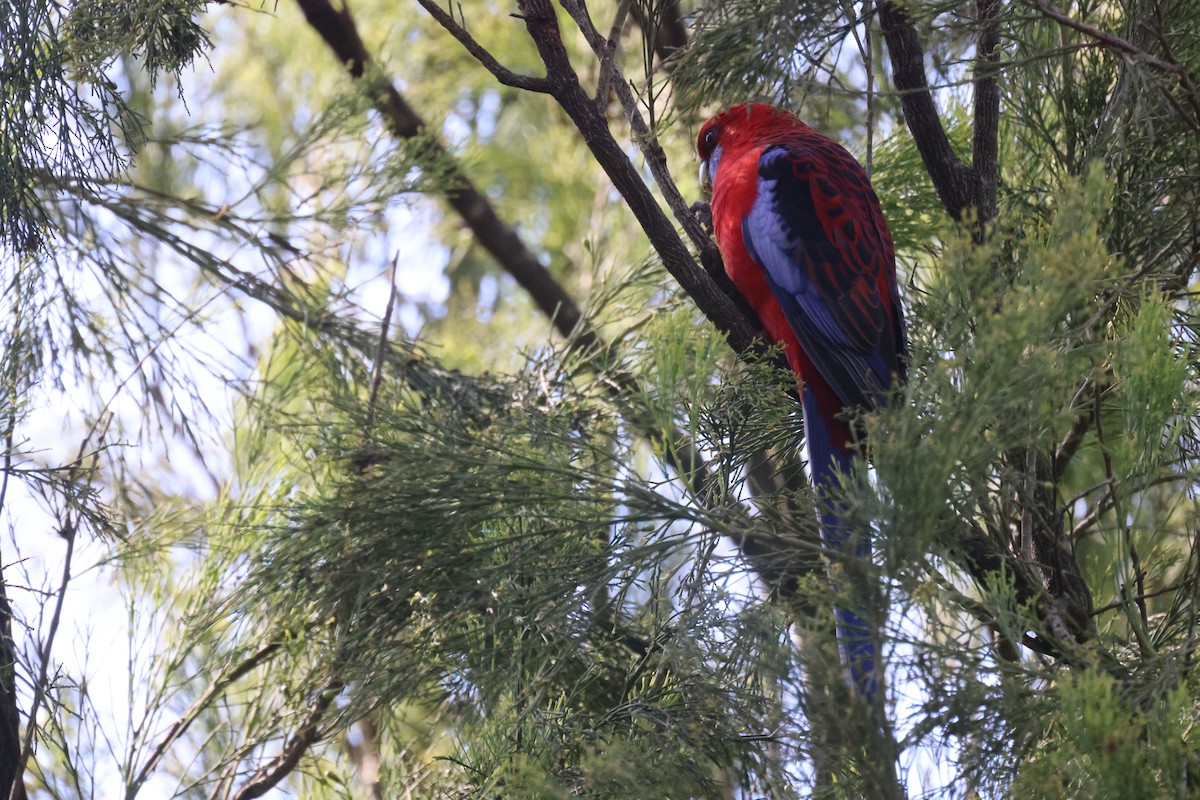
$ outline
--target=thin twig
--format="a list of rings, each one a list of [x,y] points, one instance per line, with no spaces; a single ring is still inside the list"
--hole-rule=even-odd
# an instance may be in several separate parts
[[[615,57],[621,33],[631,5],[631,0],[621,0],[616,13],[609,37],[605,43],[600,60],[600,67],[597,92],[595,101],[598,107],[603,107],[607,102],[611,80],[614,76]],[[619,83],[622,78],[618,77]]]
[[[1186,586],[1194,585],[1195,581],[1187,580],[1156,590],[1137,595],[1132,599],[1139,603],[1175,592]],[[1111,611],[1127,607],[1130,599],[1126,596],[1095,609],[1091,614],[1095,616]]]
[[[667,270],[695,302],[698,308],[726,335],[732,348],[740,352],[762,352],[761,331],[756,319],[748,318],[692,256],[625,150],[612,136],[607,120],[583,90],[564,43],[551,0],[523,0],[520,4],[528,31],[551,78],[557,83],[552,94],[573,122],[588,147],[638,221]],[[639,113],[632,114],[631,123],[635,140],[647,159],[647,163],[680,224],[701,252],[706,247],[715,249],[673,183],[666,165],[665,154]],[[605,44],[578,0],[562,0],[562,4],[573,17],[595,52]],[[620,98],[628,88],[623,80],[613,82]],[[624,106],[631,94],[621,100]]]
[[[866,134],[867,138],[864,168],[869,178],[873,172],[874,123],[875,117],[874,72],[872,45],[872,32],[873,18],[871,12],[871,0],[863,0],[863,11],[861,17],[855,20],[852,2],[847,12],[851,18],[849,29],[863,63],[866,80],[865,94],[866,104]],[[861,37],[858,30],[858,22],[863,24],[864,31]]]
[[[396,274],[399,256],[398,250],[391,263],[389,276],[390,288],[388,299],[381,323],[379,345],[373,369],[365,429],[368,434],[373,426],[378,396],[382,382],[384,364],[389,338],[389,330],[392,316],[398,292],[396,284]]]
[[[1144,658],[1150,658],[1154,655],[1155,649],[1150,641],[1147,629],[1148,623],[1148,616],[1144,599],[1140,599],[1145,595],[1144,576],[1139,555],[1133,540],[1127,519],[1120,505],[1118,485],[1113,467],[1111,454],[1104,435],[1100,397],[1100,392],[1096,392],[1094,398],[1094,424],[1104,466],[1106,477],[1109,483],[1111,500],[1122,539],[1128,553],[1137,591],[1134,601],[1137,605],[1138,613],[1126,612]],[[1129,593],[1127,583],[1123,581],[1119,592],[1126,598],[1128,608]]]
[[[26,729],[14,779],[8,794],[9,800],[19,800],[25,793],[23,782],[18,779],[23,774],[32,751],[34,735],[38,729],[36,722],[38,713],[47,693],[51,655],[53,646],[61,620],[66,591],[70,582],[75,544],[82,522],[82,511],[76,511],[74,521],[71,517],[71,509],[64,510],[64,517],[59,533],[67,541],[62,574],[46,636],[38,648],[39,669],[27,718]],[[71,471],[77,474],[96,429],[94,425],[83,440]],[[98,454],[93,452],[91,471],[95,471]]]
[[[1194,116],[1189,121],[1194,130],[1200,133],[1200,96],[1195,79],[1189,70],[1175,58],[1169,41],[1160,29],[1149,28],[1143,25],[1143,29],[1159,41],[1167,58],[1159,58],[1122,37],[1091,24],[1076,19],[1048,3],[1035,1],[1027,3],[1032,9],[1064,26],[1077,31],[1097,41],[1104,47],[1124,55],[1132,61],[1143,63],[1153,68],[1175,76],[1184,90],[1184,94],[1193,110]],[[1168,94],[1168,98],[1174,105],[1175,99]]]
[[[711,238],[697,219],[690,205],[680,192],[667,165],[665,154],[654,131],[642,115],[629,84],[616,65],[612,64],[610,68],[616,94],[631,128],[635,144],[639,147],[668,206],[698,252],[704,255],[706,250],[712,250],[716,258],[720,259]],[[607,43],[600,35],[581,0],[561,0],[562,7],[567,10],[596,55],[602,58]]]
[[[864,0],[863,18],[864,22],[863,45],[864,68],[866,73],[866,124],[867,128],[866,161],[865,169],[869,178],[873,172],[874,142],[876,114],[874,48],[874,40],[873,29],[875,23],[870,0]]]
[[[1107,480],[1099,485],[1106,489],[1105,493],[1097,500],[1088,514],[1073,527],[1069,537],[1072,542],[1076,542],[1086,534],[1113,505],[1112,488]],[[1192,481],[1192,475],[1184,473],[1166,473],[1141,482],[1132,488],[1131,492],[1141,492],[1160,485],[1180,481]],[[1099,487],[1093,486],[1086,493],[1094,491]]]
[[[281,646],[280,642],[274,641],[263,645],[230,671],[213,680],[210,684],[170,727],[151,753],[149,757],[137,775],[129,785],[130,796],[136,793],[150,776],[172,744],[182,736],[203,710],[218,696],[232,684],[274,655]]]
[[[1187,72],[1181,65],[1163,60],[1117,35],[1098,27],[1076,19],[1047,3],[1034,1],[1029,3],[1029,6],[1044,16],[1094,39],[1110,49],[1165,72],[1177,75]]]
[[[550,93],[552,83],[546,78],[520,75],[500,64],[490,52],[476,41],[455,19],[432,0],[417,0],[419,4],[463,46],[465,50],[492,74],[501,84],[538,93]]]
[[[1052,464],[1052,479],[1057,483],[1078,450],[1091,426],[1093,415],[1092,410],[1087,405],[1077,413],[1070,429],[1059,444],[1054,450]],[[1085,384],[1085,393],[1092,381],[1088,380]]]

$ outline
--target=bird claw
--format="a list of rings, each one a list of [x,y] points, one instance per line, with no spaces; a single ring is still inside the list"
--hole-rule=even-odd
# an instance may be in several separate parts
[[[690,206],[690,210],[700,223],[707,234],[711,235],[713,232],[713,220],[711,207],[709,203],[704,201],[696,201]]]

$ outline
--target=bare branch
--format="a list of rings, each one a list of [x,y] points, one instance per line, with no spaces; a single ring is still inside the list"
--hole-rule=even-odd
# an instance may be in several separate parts
[[[635,142],[646,158],[652,174],[672,212],[698,251],[703,252],[707,248],[712,248],[719,262],[720,257],[710,236],[697,219],[691,207],[682,196],[667,166],[665,153],[658,141],[656,133],[645,121],[628,82],[615,64],[610,61],[606,70],[614,81],[615,91],[634,135]],[[561,0],[561,4],[571,16],[603,65],[612,39],[605,40],[596,28],[582,0]]]
[[[281,646],[279,642],[269,642],[261,647],[228,672],[215,679],[170,727],[151,753],[149,758],[128,787],[130,795],[136,794],[155,769],[171,745],[182,736],[203,710],[217,697],[236,681],[273,656]]]
[[[389,296],[381,323],[379,346],[374,364],[369,397],[366,423],[364,427],[365,432],[369,433],[373,425],[377,400],[382,383],[383,371],[383,365],[389,339],[389,329],[394,308],[398,293],[396,282],[396,273],[399,257],[398,250],[391,263],[389,274]]]
[[[376,107],[392,133],[400,139],[412,139],[424,134],[429,155],[447,164],[447,202],[463,219],[480,243],[525,290],[562,335],[569,337],[583,321],[582,313],[572,298],[529,249],[512,228],[501,221],[493,206],[446,152],[444,147],[429,134],[426,124],[390,82],[375,87]],[[321,36],[355,79],[363,79],[370,57],[348,10],[336,11],[328,0],[297,0],[309,23]],[[595,343],[595,333],[590,330],[582,330],[576,337],[584,347]]]
[[[504,67],[483,47],[449,14],[432,0],[417,0],[419,4],[463,46],[466,51],[484,66],[501,84],[538,93],[549,93],[551,83],[545,78],[519,75]],[[342,14],[349,14],[348,9]]]
[[[63,569],[48,630],[44,639],[38,648],[39,669],[28,714],[25,734],[7,800],[20,800],[27,795],[21,777],[32,751],[34,735],[38,729],[37,716],[48,690],[51,653],[60,623],[66,592],[71,580],[75,542],[79,533],[80,519],[72,519],[69,509],[61,521],[60,534],[66,541]]]
[[[599,105],[606,103],[610,88],[610,82],[613,77],[617,77],[618,84],[624,81],[614,67],[617,49],[621,33],[630,8],[631,0],[622,0],[619,4],[609,36],[599,53],[600,59],[599,79],[595,102]],[[597,43],[592,40],[591,45],[595,48]]]
[[[320,724],[333,701],[345,686],[340,681],[332,681],[321,690],[308,714],[298,730],[288,741],[279,755],[257,772],[255,777],[242,787],[234,796],[233,800],[253,800],[264,795],[295,770],[304,754],[321,738]]]
[[[977,236],[981,242],[987,238],[988,230],[998,211],[1000,95],[996,80],[999,64],[999,51],[1000,33],[998,19],[1002,0],[976,0],[977,15],[981,26],[974,69],[974,118],[972,167],[976,181]]]
[[[1052,466],[1052,479],[1057,483],[1065,472],[1067,467],[1077,451],[1090,427],[1093,416],[1090,407],[1085,407],[1078,412],[1071,427],[1054,451]],[[1095,385],[1092,380],[1087,380],[1076,396],[1084,396],[1091,393]]]
[[[557,82],[553,94],[575,124],[595,157],[635,215],[667,269],[711,321],[726,334],[732,346],[740,352],[762,352],[760,321],[731,298],[735,294],[717,278],[724,270],[705,270],[696,263],[627,155],[613,137],[603,114],[586,96],[571,65],[549,0],[528,0],[522,4],[528,29],[549,72]],[[720,264],[719,253],[675,185],[667,168],[665,154],[638,109],[626,82],[615,73],[614,87],[630,121],[634,137],[675,216],[699,252],[703,262]],[[601,55],[606,44],[579,0],[563,0],[562,4],[572,16],[595,52]]]

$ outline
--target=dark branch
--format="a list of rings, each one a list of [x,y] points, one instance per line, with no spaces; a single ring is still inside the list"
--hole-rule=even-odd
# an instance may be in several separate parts
[[[1090,428],[1093,415],[1090,405],[1078,411],[1070,429],[1054,451],[1051,476],[1056,484],[1060,480],[1083,441]],[[1081,391],[1077,392],[1077,396],[1083,397],[1091,394],[1093,382],[1089,380]]]
[[[631,4],[631,0],[621,0],[608,39],[601,43],[589,38],[590,43],[600,59],[598,88],[596,94],[596,103],[602,106],[607,103],[612,79],[615,75],[620,80],[619,72],[615,66],[615,58],[621,33]],[[584,10],[584,17],[588,16]],[[629,86],[624,86],[627,91]],[[583,31],[587,37],[587,31]]]
[[[462,218],[480,243],[533,299],[562,335],[569,337],[583,321],[582,313],[572,298],[529,249],[511,227],[502,222],[491,204],[449,156],[443,145],[431,136],[425,123],[392,84],[382,81],[374,89],[374,100],[390,131],[401,140],[423,137],[427,156],[446,165],[447,201]],[[370,57],[348,10],[337,11],[327,0],[297,0],[309,24],[318,32],[355,79],[362,79]],[[595,333],[590,330],[583,330],[575,337],[582,346],[595,344]]]
[[[601,350],[604,344],[562,286],[539,264],[513,229],[503,224],[488,201],[438,144],[433,143],[439,163],[448,164],[452,189],[448,200],[482,244],[552,320],[557,330],[577,348]],[[724,300],[723,314],[737,323],[738,336],[730,335],[730,343],[739,350],[763,352],[761,334],[752,312],[742,310],[723,294],[718,283],[695,265],[653,198],[607,130],[607,122],[597,113],[590,122],[611,144],[605,158],[623,160],[634,176],[642,206],[652,206],[661,218],[658,225],[671,233],[677,246],[675,262],[688,264],[690,280],[680,284],[703,285],[706,293],[714,292]],[[308,20],[356,79],[362,79],[370,59],[349,11],[335,11],[327,0],[298,0]],[[680,431],[647,428],[644,435],[662,446],[667,460],[697,497],[708,497],[713,481],[703,457]],[[783,564],[770,556],[778,549],[768,546],[756,533],[746,533],[740,542],[752,564],[769,585],[794,586],[809,566],[793,558]],[[377,109],[394,135],[405,140],[419,136],[425,131],[424,123],[391,84],[384,84],[373,94]],[[700,250],[712,275],[726,279],[715,247],[685,205],[686,219],[694,224],[706,246]],[[638,394],[636,385],[629,376],[618,375],[611,385],[615,394]],[[753,529],[754,521],[747,519],[745,529]],[[586,105],[586,94],[578,101]]]
[[[998,193],[999,171],[998,133],[1000,114],[1000,95],[997,83],[999,56],[999,14],[1002,0],[977,0],[976,6],[980,29],[974,73],[974,90],[973,169],[977,184],[976,199],[978,234],[980,242],[987,238],[988,229],[998,213]]]
[[[0,791],[3,797],[14,797],[18,800],[25,800],[26,795],[23,782],[22,750],[20,734],[20,716],[17,691],[17,654],[12,632],[13,614],[2,569],[0,569]],[[7,428],[4,433],[3,471],[0,475],[0,512],[4,509],[12,463],[15,427],[16,423],[15,402],[10,402]],[[18,383],[10,378],[5,384],[15,387]],[[15,333],[11,340],[19,341]],[[14,330],[19,323],[14,322]]]
[[[592,153],[634,214],[666,268],[702,311],[728,338],[731,345],[740,352],[762,351],[762,336],[757,321],[748,319],[694,259],[625,152],[609,131],[607,120],[581,86],[564,46],[553,6],[549,0],[525,0],[520,5],[528,30],[537,48],[553,84],[552,94],[572,120]]]
[[[906,122],[941,202],[951,217],[957,221],[974,204],[976,180],[972,170],[962,163],[952,146],[941,120],[928,83],[924,65],[924,51],[917,32],[905,10],[890,0],[885,0],[877,5],[881,28],[887,47],[892,67],[894,85],[899,94]]]

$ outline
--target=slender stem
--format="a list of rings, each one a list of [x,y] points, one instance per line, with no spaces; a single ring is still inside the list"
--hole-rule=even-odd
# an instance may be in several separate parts
[[[502,84],[534,92],[548,92],[550,84],[547,79],[519,75],[504,67],[484,48],[447,12],[431,0],[416,0],[440,24],[477,60]],[[346,8],[341,12],[336,12],[348,17],[350,11]]]
[[[47,692],[52,647],[60,624],[66,592],[71,579],[71,570],[79,520],[72,521],[68,519],[64,523],[60,532],[67,541],[60,584],[55,597],[55,604],[46,636],[38,649],[39,669],[29,710],[24,738],[13,781],[8,794],[8,800],[20,800],[25,794],[23,782],[19,778],[23,774],[32,751],[34,735],[38,729],[36,719]]]
[[[382,384],[383,368],[389,337],[389,330],[393,312],[398,293],[396,282],[396,273],[399,256],[398,250],[391,263],[389,274],[389,296],[381,323],[379,345],[373,369],[369,399],[365,431],[368,435],[373,425],[378,395]]]
[[[280,649],[281,643],[274,641],[263,645],[257,650],[228,672],[213,680],[209,685],[170,727],[151,753],[149,757],[127,789],[127,798],[134,797],[158,765],[170,746],[182,736],[199,715],[209,704],[232,684],[269,659]]]
[[[1131,531],[1119,498],[1118,483],[1113,467],[1111,453],[1104,436],[1100,398],[1098,392],[1094,399],[1095,429],[1101,452],[1115,516],[1133,573],[1136,592],[1130,594],[1128,582],[1122,581],[1120,592],[1125,601],[1126,614],[1143,656],[1148,659],[1154,657],[1155,649],[1148,634],[1148,616],[1145,603],[1144,573],[1138,551],[1133,541]],[[1137,613],[1130,608],[1130,601],[1136,604]]]

